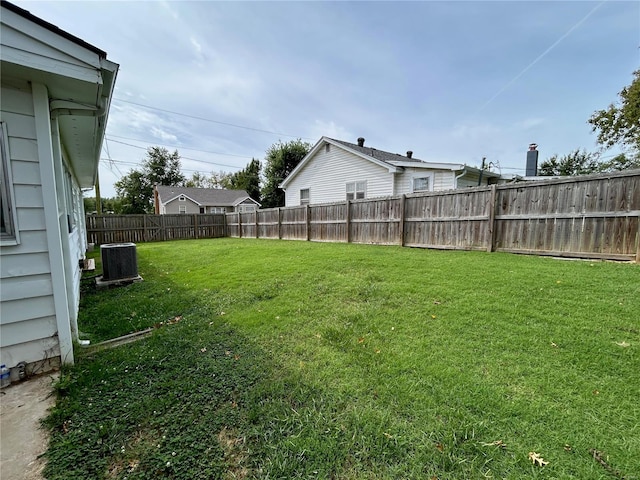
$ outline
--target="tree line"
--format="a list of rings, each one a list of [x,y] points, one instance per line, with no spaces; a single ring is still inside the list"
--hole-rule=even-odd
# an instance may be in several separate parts
[[[140,168],[132,170],[115,183],[117,197],[102,199],[102,212],[131,214],[138,213],[149,213],[153,211],[153,184],[205,188],[241,189],[265,208],[284,206],[286,197],[279,186],[311,149],[311,144],[298,139],[287,142],[278,141],[266,151],[264,163],[254,157],[243,170],[233,173],[222,171],[205,174],[196,171],[188,179],[181,171],[180,155],[177,150],[170,152],[165,148],[157,146],[149,147]],[[588,120],[600,146],[600,150],[593,152],[577,149],[563,156],[553,155],[541,163],[538,174],[542,176],[571,175],[616,171],[640,167],[640,70],[636,70],[631,83],[619,92],[619,100],[605,109],[596,111]],[[96,212],[96,198],[85,198],[85,212]],[[619,145],[624,152],[611,157],[601,155],[609,148]]]
[[[102,213],[139,214],[153,212],[153,192],[155,184],[171,186],[204,188],[245,190],[250,197],[258,202],[265,208],[284,206],[284,192],[279,188],[280,184],[310,150],[311,144],[298,139],[287,142],[276,142],[266,152],[264,164],[259,160],[254,158],[241,170],[234,173],[222,171],[208,173],[194,172],[189,178],[181,172],[180,156],[177,150],[171,152],[163,147],[155,146],[149,147],[139,168],[131,170],[115,183],[116,197],[102,199]],[[85,212],[97,212],[96,198],[85,198]]]

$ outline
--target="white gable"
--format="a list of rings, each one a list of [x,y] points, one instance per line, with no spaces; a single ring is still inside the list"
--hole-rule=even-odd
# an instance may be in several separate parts
[[[346,184],[352,182],[359,182],[366,181],[366,198],[393,195],[394,174],[390,172],[387,166],[379,165],[358,155],[330,143],[320,143],[320,148],[314,148],[315,152],[311,151],[306,161],[297,171],[295,177],[291,174],[285,187],[285,206],[291,206],[300,205],[300,189],[309,189],[310,203],[326,203],[346,200]]]

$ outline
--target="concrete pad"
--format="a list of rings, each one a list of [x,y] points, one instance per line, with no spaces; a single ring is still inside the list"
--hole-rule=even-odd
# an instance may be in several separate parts
[[[52,372],[17,383],[0,390],[0,479],[27,480],[39,480],[43,478],[41,474],[46,462],[43,458],[38,457],[46,451],[48,444],[48,436],[40,425],[40,420],[46,416],[48,410],[55,402],[52,386],[59,376],[59,372]]]

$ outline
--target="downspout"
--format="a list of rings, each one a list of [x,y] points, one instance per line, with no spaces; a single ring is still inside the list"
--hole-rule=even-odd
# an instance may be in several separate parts
[[[459,175],[455,177],[454,184],[454,189],[457,189],[458,187],[458,180],[464,176],[467,172],[467,167],[466,164],[463,168],[462,173]]]

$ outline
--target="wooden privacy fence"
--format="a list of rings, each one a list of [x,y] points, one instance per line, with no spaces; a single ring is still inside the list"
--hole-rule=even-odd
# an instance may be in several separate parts
[[[133,243],[184,239],[213,238],[226,237],[224,214],[186,214],[152,215],[88,215],[86,219],[88,243],[99,244],[133,242]]]
[[[294,239],[298,240],[378,244],[447,249],[479,250],[589,258],[597,258],[640,261],[640,169],[624,172],[480,187],[475,188],[322,204],[260,210],[254,213],[226,213],[227,235],[233,237]]]
[[[623,172],[509,184],[325,204],[267,209],[250,213],[153,215],[125,215],[87,216],[88,242],[96,244],[224,237],[281,239],[395,245],[430,248],[499,251],[530,254],[640,261],[640,169]]]

